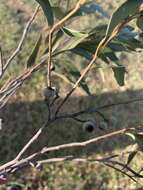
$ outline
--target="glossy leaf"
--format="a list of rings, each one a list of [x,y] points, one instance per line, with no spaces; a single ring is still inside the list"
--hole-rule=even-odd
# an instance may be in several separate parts
[[[125,67],[121,66],[117,67],[113,67],[112,69],[114,73],[114,76],[117,82],[120,86],[123,86],[124,84],[125,73],[126,73]]]
[[[130,132],[126,132],[125,134],[130,137],[134,142],[136,139],[134,134]]]
[[[139,11],[139,9],[143,2],[143,0],[126,0],[126,2],[121,5],[113,14],[110,20],[110,22],[107,29],[106,36],[110,36],[115,28],[117,26],[122,23],[125,19],[132,15],[133,15]]]
[[[42,41],[42,35],[40,35],[39,39],[38,39],[34,48],[32,51],[32,52],[27,61],[27,67],[32,67],[30,66],[34,65],[35,62],[39,51],[40,50],[40,46]]]
[[[50,4],[49,0],[36,0],[40,5],[41,6],[45,16],[46,16],[49,26],[52,26],[54,23],[54,17],[52,8]]]

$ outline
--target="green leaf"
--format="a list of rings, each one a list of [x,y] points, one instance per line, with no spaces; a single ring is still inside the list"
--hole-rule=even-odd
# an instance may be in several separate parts
[[[138,151],[134,151],[130,153],[128,157],[127,164],[128,165],[129,165],[136,155]]]
[[[139,11],[139,9],[143,2],[143,0],[126,0],[126,2],[121,5],[113,14],[110,20],[110,22],[107,29],[106,34],[106,36],[110,36],[115,28],[117,26],[122,23],[125,19],[132,15],[133,15]]]
[[[134,134],[130,132],[126,132],[125,134],[130,137],[134,142],[136,139]]]
[[[80,73],[80,72],[76,66],[77,65],[75,65],[72,63],[68,61],[65,61],[61,64],[56,64],[58,70],[56,71],[61,74],[62,72],[65,79],[65,76],[70,82],[74,84],[77,81],[81,74]],[[90,91],[87,84],[86,83],[84,79],[80,82],[80,86],[89,96],[90,92]]]
[[[114,76],[117,82],[120,86],[123,86],[124,84],[124,80],[126,71],[124,66],[121,66],[117,67],[113,67],[112,69],[114,73]]]
[[[42,40],[42,35],[40,35],[39,39],[37,41],[33,50],[32,51],[32,52],[27,61],[27,68],[32,66],[35,62],[39,51]]]
[[[75,48],[71,50],[72,52],[76,54],[81,56],[82,57],[86,58],[87,60],[91,60],[92,59],[92,55],[90,54],[91,53],[82,48],[75,47]]]
[[[143,14],[142,12],[138,18],[137,17],[137,22],[136,23],[139,29],[140,28],[142,31],[143,29]]]
[[[60,52],[59,50],[58,54],[63,52],[66,51],[72,50],[74,48],[86,38],[88,37],[88,34],[85,34],[80,37],[70,37],[69,41],[68,39],[65,45],[63,46],[65,47],[60,48]]]
[[[138,146],[142,152],[143,150],[143,133],[142,132],[138,132],[134,131],[136,132],[127,132],[126,135],[130,136],[138,145]]]
[[[41,6],[46,17],[48,22],[49,26],[52,26],[54,24],[54,20],[53,11],[51,6],[49,0],[36,0],[40,5]]]
[[[75,30],[64,27],[62,29],[64,33],[66,33],[68,36],[73,37],[77,37],[81,38],[86,36],[87,37],[89,36],[87,35],[89,34],[85,33]]]

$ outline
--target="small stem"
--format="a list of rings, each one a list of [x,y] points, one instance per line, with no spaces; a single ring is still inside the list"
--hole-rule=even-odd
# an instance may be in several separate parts
[[[49,45],[49,50],[48,63],[47,77],[47,83],[48,87],[51,87],[51,70],[52,56],[52,32],[49,32],[49,41],[48,39]]]

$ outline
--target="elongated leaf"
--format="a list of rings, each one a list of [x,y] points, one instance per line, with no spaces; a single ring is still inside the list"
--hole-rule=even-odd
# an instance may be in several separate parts
[[[59,54],[61,52],[68,51],[73,49],[87,37],[89,35],[85,35],[81,37],[74,37],[69,39],[63,48],[60,49]]]
[[[134,133],[130,132],[126,132],[125,135],[129,136],[134,142],[136,139]]]
[[[87,38],[88,34],[86,33],[85,33],[71,29],[67,28],[68,27],[63,27],[62,29],[64,33],[66,33],[68,36],[73,37],[77,37],[81,38],[86,36]]]
[[[82,48],[79,48],[78,47],[74,48],[72,51],[71,49],[72,52],[85,58],[88,60],[91,60],[92,58],[91,53]]]
[[[143,11],[137,19],[137,22],[136,23],[138,27],[142,30],[143,30]]]
[[[27,67],[31,67],[35,62],[39,51],[42,40],[42,35],[40,35],[39,39],[38,39],[34,48],[32,51],[32,52],[28,59],[27,63]]]
[[[65,61],[61,64],[56,64],[58,70],[56,71],[61,74],[62,72],[65,79],[65,77],[70,81],[74,84],[80,76],[80,73],[78,69],[75,64],[72,63],[68,61]],[[89,96],[90,92],[90,91],[87,84],[86,83],[84,79],[80,82],[80,86]]]
[[[113,31],[117,25],[121,23],[127,18],[132,15],[133,15],[139,11],[139,9],[143,2],[143,0],[126,0],[126,2],[121,5],[113,14],[110,20],[110,22],[107,29],[106,36],[110,36]]]
[[[128,166],[131,162],[135,157],[138,151],[134,151],[130,153],[128,157],[127,164]]]
[[[129,136],[133,139],[133,141],[137,143],[139,148],[140,148],[141,151],[143,151],[143,132],[133,131],[129,131],[131,132],[124,133]]]
[[[51,6],[49,0],[36,0],[40,5],[41,6],[46,17],[48,22],[49,26],[52,26],[54,24],[54,20],[53,11]]]
[[[124,84],[125,73],[126,73],[125,67],[121,66],[117,67],[113,67],[112,69],[114,73],[114,76],[117,82],[120,86],[123,86]]]

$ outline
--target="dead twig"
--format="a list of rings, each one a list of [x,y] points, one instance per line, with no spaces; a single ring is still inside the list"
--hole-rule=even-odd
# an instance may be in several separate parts
[[[2,76],[12,61],[19,53],[21,50],[25,40],[27,36],[27,34],[31,25],[35,18],[39,10],[40,6],[38,5],[35,10],[32,16],[28,22],[27,23],[25,27],[21,38],[17,48],[16,49],[12,54],[8,60],[7,61],[3,68],[3,73],[0,77],[2,77]]]

